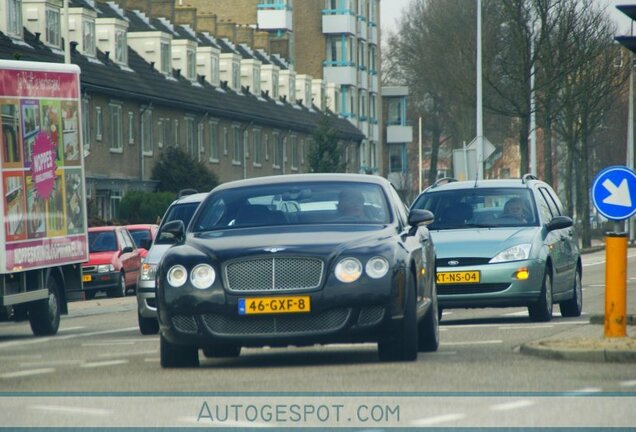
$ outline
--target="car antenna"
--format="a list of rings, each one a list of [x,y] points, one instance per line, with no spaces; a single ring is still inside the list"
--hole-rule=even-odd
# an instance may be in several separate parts
[[[475,181],[474,188],[477,188],[478,186],[478,178],[479,176],[478,171],[475,175]]]

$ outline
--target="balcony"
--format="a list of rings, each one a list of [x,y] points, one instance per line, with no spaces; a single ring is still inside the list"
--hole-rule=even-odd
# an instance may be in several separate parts
[[[369,25],[368,28],[368,33],[367,37],[368,43],[374,45],[378,46],[378,27],[375,25]]]
[[[359,17],[358,20],[358,27],[357,34],[358,38],[362,39],[363,40],[367,40],[368,37],[367,22],[363,17]]]
[[[360,89],[368,90],[369,80],[369,76],[367,71],[366,68],[364,68],[358,70],[358,80],[357,84]]]
[[[378,93],[379,83],[379,77],[376,71],[370,71],[368,77],[368,88],[369,92],[376,93]]]
[[[293,24],[292,11],[290,7],[284,3],[279,3],[275,4],[259,4],[257,14],[258,26],[260,30],[267,31],[272,31],[276,30],[285,31],[293,31]]]
[[[328,82],[334,83],[340,85],[357,86],[357,68],[353,63],[329,62],[323,62],[323,79]]]
[[[323,10],[322,23],[322,32],[325,34],[350,34],[355,35],[356,33],[357,22],[356,17],[351,11],[345,10]]]
[[[391,144],[396,143],[408,143],[412,142],[413,138],[413,131],[411,126],[392,125],[387,127],[387,143]]]

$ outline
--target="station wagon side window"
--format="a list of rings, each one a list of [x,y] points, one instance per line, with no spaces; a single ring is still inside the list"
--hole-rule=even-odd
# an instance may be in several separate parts
[[[537,200],[538,209],[542,219],[546,222],[548,222],[553,218],[553,214],[546,200],[544,195],[541,193],[540,197],[541,198]]]
[[[558,207],[550,193],[546,188],[539,188],[539,190],[544,199],[548,205],[551,212],[553,218],[554,217],[560,215],[560,212]]]

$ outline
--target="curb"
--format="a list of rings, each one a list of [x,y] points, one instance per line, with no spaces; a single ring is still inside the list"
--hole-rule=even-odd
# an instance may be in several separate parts
[[[602,315],[592,315],[590,318],[590,322],[591,324],[604,325],[605,320],[605,316],[601,314]],[[626,315],[626,325],[636,325],[636,315],[628,315],[630,314]]]
[[[577,348],[555,347],[546,346],[547,340],[525,344],[520,347],[520,352],[526,354],[538,356],[550,359],[559,360],[598,362],[632,363],[636,363],[636,350],[612,349],[585,349]],[[561,341],[551,341],[557,343]]]

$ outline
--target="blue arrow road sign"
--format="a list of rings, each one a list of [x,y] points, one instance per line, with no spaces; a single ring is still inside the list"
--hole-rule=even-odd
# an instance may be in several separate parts
[[[600,214],[611,220],[622,220],[632,217],[636,212],[636,172],[624,166],[612,166],[604,169],[596,175],[592,188],[592,197],[594,205]]]

